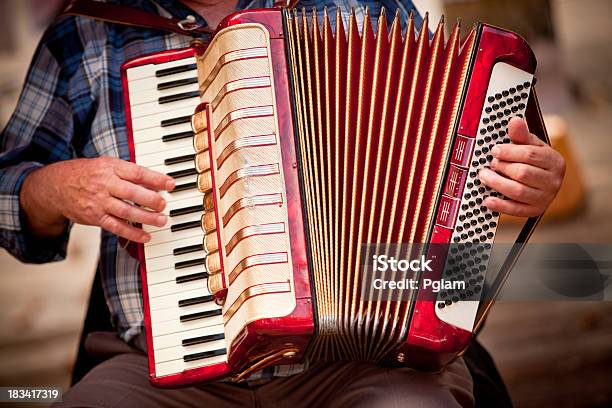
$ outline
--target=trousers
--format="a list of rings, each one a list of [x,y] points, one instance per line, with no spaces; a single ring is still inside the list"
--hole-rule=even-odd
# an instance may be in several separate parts
[[[162,389],[155,387],[148,382],[148,362],[146,354],[136,348],[129,347],[115,336],[111,341],[106,340],[98,348],[104,348],[103,352],[112,356],[91,370],[87,375],[64,394],[62,402],[53,406],[60,407],[288,407],[293,408],[317,406],[336,407],[468,407],[474,406],[472,378],[462,358],[458,359],[439,373],[418,372],[409,368],[382,367],[366,362],[335,362],[317,363],[301,373],[286,377],[277,377],[255,386],[222,382],[213,382],[184,388]]]

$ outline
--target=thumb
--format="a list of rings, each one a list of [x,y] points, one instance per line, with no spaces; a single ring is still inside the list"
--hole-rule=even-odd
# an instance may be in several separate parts
[[[529,132],[528,124],[525,120],[518,117],[515,117],[510,120],[508,127],[508,132],[509,136],[513,143],[520,145],[537,145],[535,146],[543,145],[543,142],[534,135]]]

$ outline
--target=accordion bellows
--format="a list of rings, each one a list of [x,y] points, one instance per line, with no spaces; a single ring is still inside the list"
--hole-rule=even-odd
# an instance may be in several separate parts
[[[141,252],[145,316],[152,382],[159,385],[185,384],[230,376],[240,381],[261,368],[273,365],[344,359],[436,369],[453,360],[465,349],[491,303],[481,298],[499,216],[482,205],[485,197],[499,194],[480,184],[476,173],[491,161],[490,150],[495,143],[510,143],[506,129],[511,116],[526,116],[532,131],[546,139],[532,83],[536,60],[525,41],[513,33],[483,24],[475,25],[462,40],[457,24],[445,42],[444,21],[439,22],[431,38],[427,16],[418,31],[411,16],[403,30],[398,14],[389,22],[383,11],[374,28],[367,12],[362,23],[337,11],[333,27],[326,12],[321,14],[272,9],[240,12],[226,18],[209,43],[195,42],[186,50],[145,57],[124,65],[128,85],[130,77],[145,78],[135,69],[152,61],[164,75],[178,75],[173,83],[183,86],[195,55],[200,103],[191,119],[194,156],[181,155],[193,161],[195,169],[180,169],[175,175],[196,174],[195,187],[201,196],[178,192],[203,204],[175,209],[177,231],[196,226],[202,231],[179,236],[181,246],[170,259],[178,273],[173,287],[159,273],[161,258],[156,252],[172,235],[156,236]],[[406,290],[401,299],[391,298],[388,292],[364,289],[364,263],[381,244],[422,243],[419,254],[432,257],[432,272],[410,272],[404,277],[419,281],[444,277],[468,281],[467,289],[433,294],[422,288]],[[139,155],[140,120],[133,115],[135,162],[146,160],[147,154]],[[184,102],[161,125],[182,126]],[[501,283],[521,251],[509,253],[499,273]],[[527,221],[517,241],[526,242],[538,219]],[[206,295],[182,300],[181,293],[203,287]],[[179,298],[179,311],[162,314],[175,298]],[[170,315],[181,317],[180,325],[166,323]],[[164,137],[167,143],[174,143],[181,131]],[[190,250],[203,255],[190,260]],[[138,93],[130,91],[133,105]]]
[[[430,43],[427,17],[418,33],[412,17],[404,34],[397,14],[389,32],[384,12],[379,19],[376,35],[367,14],[360,30],[354,15],[350,15],[346,33],[339,13],[334,31],[325,13],[320,29],[315,13],[310,23],[304,14],[295,14],[288,21],[290,51],[299,149],[312,258],[312,275],[316,291],[319,332],[313,352],[329,358],[381,359],[388,351],[389,346],[405,338],[409,321],[410,302],[363,302],[359,276],[362,262],[362,243],[426,242],[433,219],[436,196],[444,173],[455,120],[475,38],[473,30],[462,44],[459,39],[459,26],[454,28],[447,43],[444,42],[444,21],[440,22]]]

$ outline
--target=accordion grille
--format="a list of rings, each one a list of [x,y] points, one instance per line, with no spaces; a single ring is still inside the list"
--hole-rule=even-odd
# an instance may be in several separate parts
[[[455,26],[446,42],[442,20],[430,40],[427,17],[418,33],[412,17],[403,31],[397,14],[389,28],[383,12],[374,31],[368,12],[360,25],[353,12],[349,17],[346,29],[340,11],[336,15],[336,24],[333,28],[326,12],[320,21],[316,13],[309,15],[303,11],[287,13],[288,44],[295,109],[298,150],[311,258],[312,277],[316,294],[317,333],[309,354],[314,359],[333,359],[380,360],[394,346],[406,338],[413,299],[390,301],[383,292],[364,298],[360,272],[363,259],[371,259],[372,246],[362,245],[369,243],[423,243],[427,240],[445,167],[475,39],[474,29],[462,43],[459,38],[459,25]]]

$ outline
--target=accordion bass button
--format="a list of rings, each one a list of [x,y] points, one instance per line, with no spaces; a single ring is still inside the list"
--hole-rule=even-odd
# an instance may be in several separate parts
[[[198,174],[197,181],[198,188],[200,192],[205,193],[209,193],[212,189],[212,180],[211,173],[210,171],[206,171],[206,172]]]
[[[197,153],[195,163],[197,172],[202,173],[206,172],[210,170],[210,163],[209,152],[207,151]]]
[[[216,230],[216,224],[215,213],[213,212],[206,212],[208,213],[204,213],[201,217],[201,226],[203,231],[207,234],[211,232]]]

